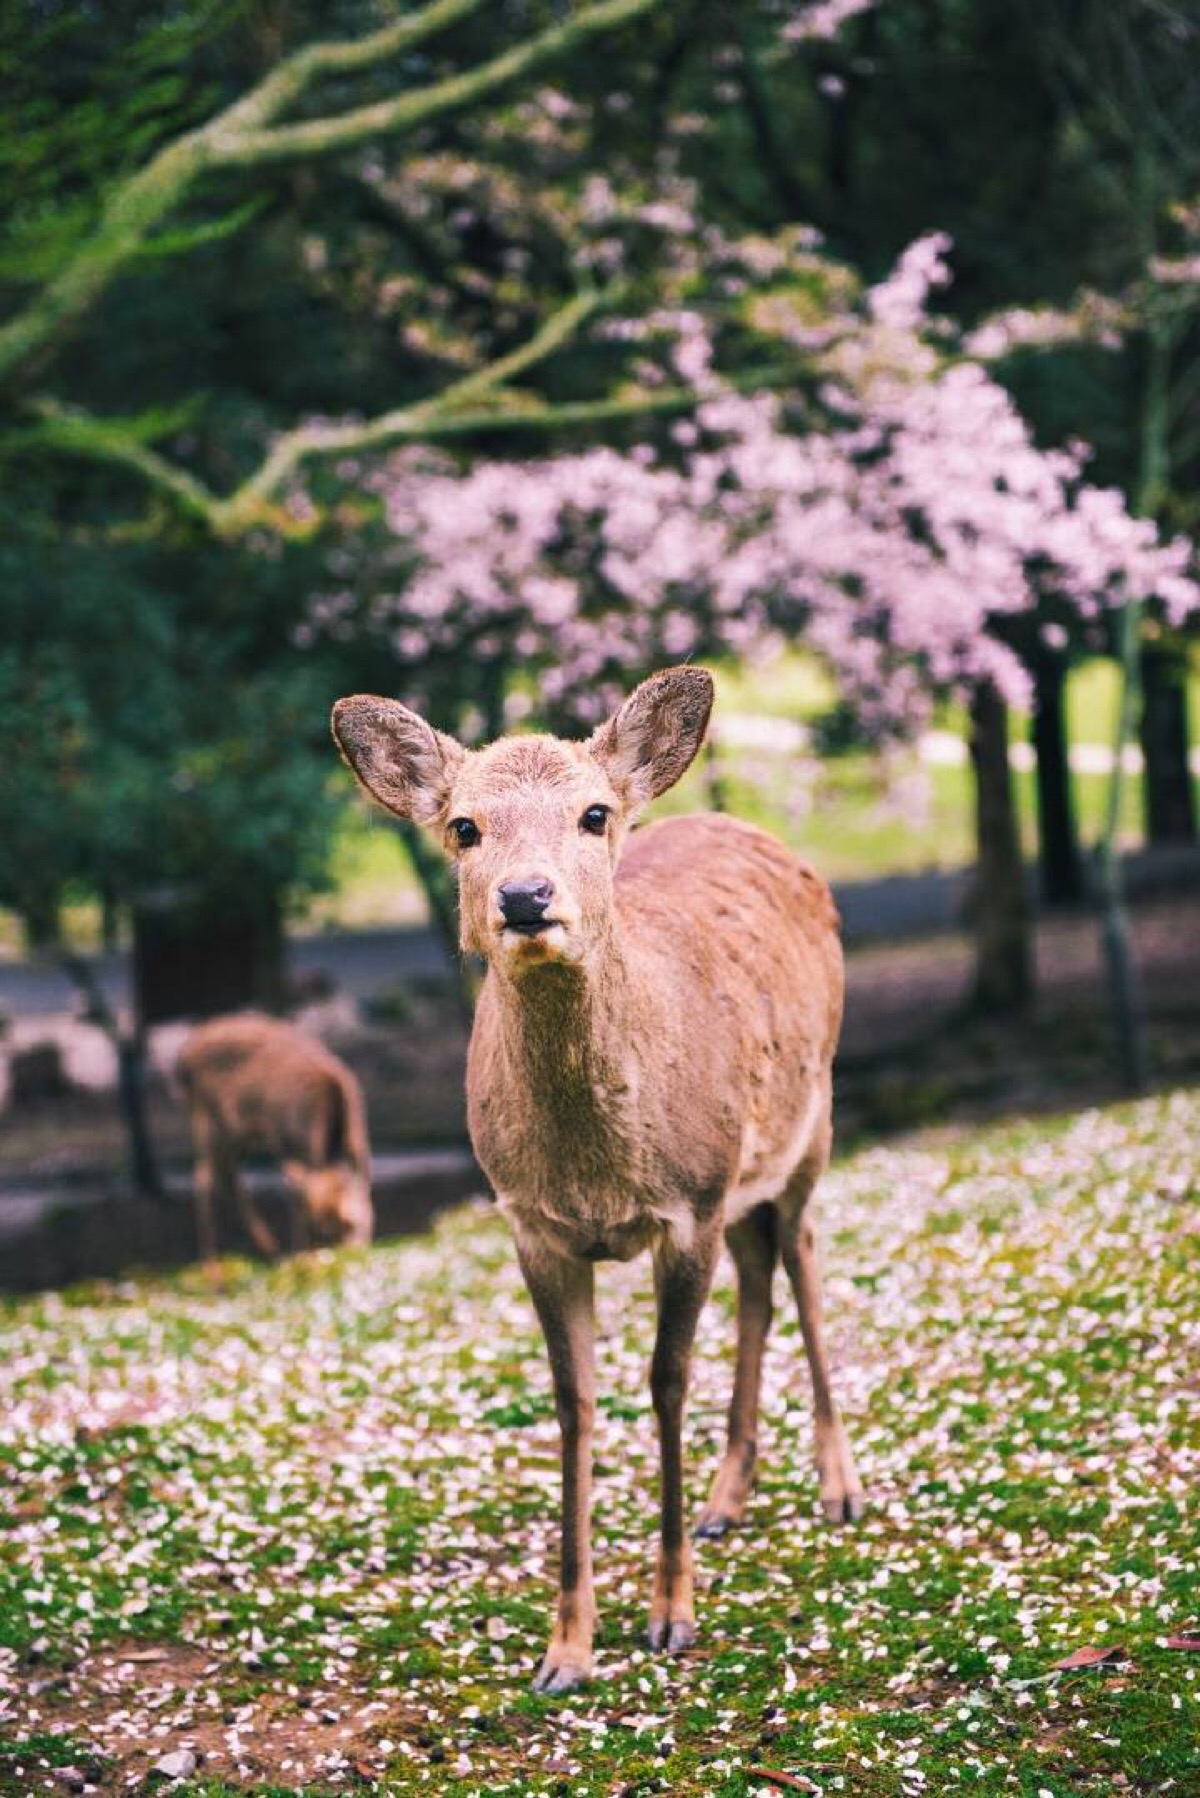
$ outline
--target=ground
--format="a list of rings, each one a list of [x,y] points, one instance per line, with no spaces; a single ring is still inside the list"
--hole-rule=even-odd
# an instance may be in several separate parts
[[[664,1661],[640,1647],[652,1551],[654,1440],[645,1377],[651,1319],[645,1265],[602,1269],[598,1475],[599,1678],[587,1692],[556,1702],[529,1692],[549,1609],[554,1566],[555,1434],[544,1359],[502,1227],[481,1202],[448,1216],[431,1238],[285,1264],[98,1287],[5,1305],[0,1380],[0,1794],[173,1790],[190,1798],[371,1792],[747,1795],[780,1790],[857,1795],[1200,1793],[1200,1522],[1200,1341],[1195,1300],[1200,1230],[1195,1170],[1200,1094],[1182,1091],[1125,1108],[913,1139],[840,1162],[822,1191],[828,1294],[837,1381],[872,1503],[858,1528],[833,1532],[818,1521],[806,1386],[795,1325],[785,1308],[768,1363],[762,1480],[744,1529],[699,1553],[697,1651]],[[732,1356],[728,1272],[702,1326],[687,1443],[694,1498],[715,1469]],[[1083,1648],[1096,1664],[1061,1665]]]

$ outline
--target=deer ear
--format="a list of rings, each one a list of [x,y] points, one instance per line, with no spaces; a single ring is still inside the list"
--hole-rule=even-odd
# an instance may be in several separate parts
[[[683,666],[658,672],[635,689],[616,714],[594,733],[588,744],[589,753],[602,766],[610,781],[630,804],[642,805],[669,789],[685,774],[703,740],[715,694],[711,675],[705,669]]]
[[[452,783],[466,753],[455,740],[439,732],[399,702],[375,696],[361,695],[341,699],[334,707],[331,720],[334,739],[346,763],[369,794],[392,813],[425,825],[437,822],[448,808]]]

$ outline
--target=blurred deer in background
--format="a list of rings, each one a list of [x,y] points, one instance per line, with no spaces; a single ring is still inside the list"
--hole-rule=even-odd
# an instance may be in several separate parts
[[[370,1155],[363,1098],[357,1078],[340,1059],[292,1024],[262,1014],[246,1013],[211,1020],[193,1030],[182,1050],[174,1073],[189,1106],[195,1161],[195,1190],[198,1248],[206,1260],[216,1254],[216,1209],[220,1201],[233,1198],[254,1245],[263,1255],[278,1255],[281,1244],[245,1189],[238,1167],[243,1156],[259,1152],[279,1160],[285,1180],[298,1204],[303,1237],[309,1241],[365,1243],[372,1239],[373,1213],[370,1192]]]
[[[813,1385],[820,1498],[832,1522],[857,1518],[863,1493],[830,1387],[809,1199],[831,1153],[831,1068],[842,1015],[843,975],[836,908],[820,876],[762,831],[719,814],[669,818],[626,838],[636,812],[683,776],[703,740],[714,691],[708,673],[685,666],[654,675],[586,743],[523,735],[471,753],[395,701],[362,695],[334,708],[334,738],[365,789],[391,811],[437,829],[458,868],[463,948],[488,960],[467,1063],[469,1115],[473,1145],[507,1219],[547,1343],[562,1438],[563,1525],[559,1605],[536,1688],[566,1692],[590,1675],[594,1616],[590,1529],[594,1381],[593,1264],[651,1250],[659,1314],[651,1377],[661,1454],[661,1536],[648,1626],[651,1647],[678,1651],[694,1642],[691,1552],[684,1525],[681,1428],[694,1334],[724,1235],[736,1264],[739,1294],[737,1361],[726,1454],[695,1533],[717,1537],[741,1518],[752,1486],[763,1351],[770,1323],[774,1266],[782,1258],[795,1295]]]

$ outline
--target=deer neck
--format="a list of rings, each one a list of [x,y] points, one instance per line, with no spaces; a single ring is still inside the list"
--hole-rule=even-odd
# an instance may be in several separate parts
[[[548,963],[517,978],[498,977],[497,996],[505,1061],[532,1105],[542,1112],[567,1118],[578,1126],[594,1108],[611,1117],[612,1099],[627,1088],[634,1030],[631,980],[616,928],[585,964]]]

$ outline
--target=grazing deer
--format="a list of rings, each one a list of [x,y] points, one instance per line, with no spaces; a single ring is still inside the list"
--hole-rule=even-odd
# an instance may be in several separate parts
[[[369,1243],[374,1228],[369,1179],[369,1149],[362,1092],[355,1076],[341,1060],[292,1024],[262,1014],[244,1013],[210,1020],[189,1034],[174,1072],[188,1102],[195,1158],[195,1188],[198,1246],[206,1260],[216,1253],[215,1205],[218,1198],[233,1197],[254,1245],[266,1256],[279,1253],[280,1243],[247,1194],[239,1173],[239,1161],[246,1153],[263,1152],[280,1160],[285,1180],[297,1198],[305,1234],[327,1242]]]
[[[831,1068],[842,1014],[843,978],[836,909],[820,877],[764,832],[719,814],[670,818],[625,839],[634,814],[681,778],[701,745],[712,703],[712,677],[687,666],[656,674],[584,743],[530,734],[469,752],[395,701],[360,695],[335,706],[335,741],[365,789],[392,812],[438,829],[458,869],[463,948],[488,960],[470,1047],[467,1078],[471,1139],[511,1230],[548,1348],[562,1441],[562,1558],[557,1618],[535,1688],[558,1694],[590,1674],[594,1611],[589,1519],[594,1408],[593,1264],[651,1250],[659,1315],[650,1377],[661,1453],[661,1537],[649,1621],[651,1647],[679,1651],[694,1642],[691,1552],[684,1527],[681,1428],[693,1338],[724,1235],[737,1267],[739,1300],[737,1360],[726,1453],[695,1533],[718,1537],[741,1518],[752,1484],[762,1361],[777,1257],[793,1285],[813,1384],[820,1497],[831,1521],[858,1517],[863,1495],[829,1384],[809,1198],[831,1151]]]

